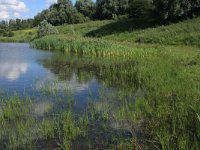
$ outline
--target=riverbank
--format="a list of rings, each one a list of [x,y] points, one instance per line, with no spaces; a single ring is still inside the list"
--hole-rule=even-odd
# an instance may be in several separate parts
[[[89,39],[90,43],[92,43],[92,39],[94,40],[112,42],[110,43],[117,42],[121,45],[129,45],[146,44],[169,45],[185,45],[189,46],[200,47],[199,42],[199,36],[200,28],[199,30],[200,18],[198,17],[193,19],[189,19],[184,21],[167,25],[157,25],[151,22],[144,22],[144,20],[120,20],[114,21],[110,20],[100,21],[92,21],[87,23],[57,26],[57,28],[60,34],[54,38],[57,40],[58,38],[71,39],[80,41],[80,39],[86,41]],[[30,42],[37,38],[37,28],[32,28],[34,29],[30,29],[14,31],[14,37],[0,37],[0,42]],[[47,39],[52,39],[53,37],[52,35]],[[67,43],[71,41],[70,40],[65,42]]]

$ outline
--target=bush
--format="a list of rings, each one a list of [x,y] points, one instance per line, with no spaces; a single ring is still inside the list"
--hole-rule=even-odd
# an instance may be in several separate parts
[[[86,22],[90,20],[89,18],[84,16],[84,15],[80,13],[76,13],[75,15],[74,13],[73,23],[76,23],[74,24],[78,23],[82,23]]]
[[[158,19],[169,20],[176,20],[178,18],[190,16],[194,15],[196,14],[197,16],[200,8],[200,0],[153,0],[153,3],[155,7],[155,14]]]
[[[150,12],[151,12],[153,8],[152,3],[152,1],[150,0],[129,0],[129,11],[128,9],[129,14],[131,17],[142,18],[151,14]]]
[[[14,35],[15,34],[11,31],[10,30],[7,34],[8,37],[13,37]]]
[[[6,32],[4,29],[0,29],[0,36],[4,35]]]
[[[45,20],[41,22],[38,29],[38,36],[40,37],[53,34],[58,34],[58,30],[53,26]]]

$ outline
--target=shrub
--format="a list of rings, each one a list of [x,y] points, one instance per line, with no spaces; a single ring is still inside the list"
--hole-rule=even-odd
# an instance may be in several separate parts
[[[4,29],[0,29],[0,36],[2,36],[5,32],[5,30]]]
[[[90,20],[89,18],[84,16],[84,15],[80,13],[76,13],[75,15],[74,13],[73,23],[76,23],[74,24],[78,23],[82,23],[86,22]]]
[[[129,0],[129,9],[128,11],[130,16],[138,18],[142,18],[149,15],[152,10],[152,1],[150,0]]]
[[[45,20],[41,22],[38,29],[38,36],[40,37],[53,34],[58,34],[58,30],[53,26]]]
[[[14,35],[15,34],[11,31],[10,30],[7,34],[8,37],[13,37]]]

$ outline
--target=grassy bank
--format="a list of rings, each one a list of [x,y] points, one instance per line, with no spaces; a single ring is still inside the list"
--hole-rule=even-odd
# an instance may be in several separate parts
[[[74,36],[74,40],[78,39],[85,37],[87,41],[87,37],[93,38],[101,40],[108,41],[114,42],[112,41],[118,42],[121,44],[130,45],[134,45],[134,43],[154,44],[163,45],[185,45],[199,47],[199,36],[200,28],[199,30],[200,22],[200,17],[192,19],[182,21],[184,22],[173,23],[169,25],[158,25],[155,23],[144,20],[119,20],[115,21],[110,20],[100,21],[92,21],[87,23],[79,24],[66,25],[58,26],[57,28],[61,36],[60,38],[64,38],[63,37],[71,39]],[[0,37],[0,42],[29,42],[36,38],[36,29],[29,29],[25,30],[14,31],[14,37]]]
[[[58,27],[58,29],[62,34],[64,33],[67,37],[70,36],[77,35],[81,37],[95,37],[106,40],[122,42],[131,44],[135,43],[149,43],[153,44],[172,45],[184,45],[195,46],[199,47],[199,38],[200,28],[199,30],[200,22],[200,18],[196,18],[181,22],[175,23],[168,25],[157,25],[153,23],[142,20],[137,20],[105,21],[100,21],[92,22],[84,24],[72,25],[66,25]]]
[[[4,37],[0,36],[0,42],[20,42],[18,43],[25,42],[29,42],[36,38],[37,34],[36,34],[37,32],[35,28],[31,29],[29,29],[14,31],[14,33],[13,31],[14,35],[13,37]]]
[[[200,18],[196,18],[194,19],[190,19],[182,22],[174,23],[167,25],[156,25],[156,23],[150,22],[143,20],[130,20],[108,21],[110,20],[104,21],[96,21],[83,24],[71,25],[65,25],[57,27],[60,33],[64,34],[68,37],[75,35],[79,37],[94,37],[107,40],[128,43],[133,43],[137,42],[142,43],[161,44],[166,45],[182,45],[199,46],[199,33],[200,31],[199,27],[200,23]]]
[[[182,22],[176,23],[169,25],[156,25],[150,22],[144,22],[144,20],[135,20],[103,21],[96,21],[83,24],[71,25],[65,25],[57,27],[61,35],[43,37],[35,40],[32,43],[32,47],[40,49],[49,50],[55,50],[62,51],[84,55],[107,56],[131,56],[136,50],[143,49],[148,48],[146,49],[152,48],[152,43],[157,49],[156,45],[160,47],[166,45],[186,45],[195,47],[199,47],[199,38],[200,32],[199,28],[200,22],[200,18],[194,18],[196,19],[187,20]]]

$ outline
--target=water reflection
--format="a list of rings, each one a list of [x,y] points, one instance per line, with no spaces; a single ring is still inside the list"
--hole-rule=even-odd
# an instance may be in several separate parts
[[[26,73],[28,69],[28,65],[25,63],[23,63],[13,62],[12,61],[8,63],[0,63],[0,78],[5,78],[7,80],[11,81],[18,80],[22,74]]]
[[[48,70],[44,68],[42,64],[40,64],[40,61],[50,56],[51,55],[50,53],[29,48],[29,44],[17,43],[0,43],[0,88],[4,90],[9,93],[13,93],[16,92],[20,94],[25,91],[27,91],[28,96],[32,90],[32,87],[37,80],[39,81],[43,81],[53,76]]]
[[[96,58],[83,56],[79,57],[80,56],[66,55],[55,55],[50,59],[45,59],[42,64],[47,68],[54,74],[56,75],[61,82],[65,81],[69,81],[71,85],[82,85],[81,87],[87,87],[83,85],[85,85],[94,81],[99,84],[106,85],[111,88],[130,88],[128,89],[138,88],[138,80],[136,79],[135,62],[134,60],[130,60],[118,58]]]
[[[71,111],[78,115],[84,115],[85,111],[94,110],[87,116],[96,116],[91,121],[90,125],[91,131],[89,139],[94,139],[93,135],[99,138],[94,141],[90,140],[95,146],[95,141],[99,141],[106,142],[113,138],[112,134],[115,133],[120,134],[124,130],[118,129],[120,125],[117,121],[113,120],[107,121],[108,115],[115,116],[124,104],[130,104],[129,100],[134,103],[133,94],[132,90],[137,89],[137,81],[135,73],[136,73],[133,60],[123,60],[121,59],[82,57],[70,55],[58,54],[53,54],[49,56],[50,53],[29,48],[27,44],[0,44],[0,88],[6,89],[12,92],[16,91],[19,95],[21,101],[23,98],[23,93],[31,99],[31,115],[33,120],[42,121],[37,123],[42,123],[46,120],[47,127],[51,126],[54,121],[57,126],[57,121],[54,117],[60,113],[68,111],[71,113]],[[106,139],[105,134],[101,134],[100,130],[104,125],[108,126],[107,130],[110,135]],[[19,107],[21,113],[27,106],[26,104],[24,108]],[[1,148],[1,143],[5,142],[0,137],[0,150]],[[105,120],[105,124],[100,124],[100,120]],[[34,128],[25,128],[29,132]],[[5,132],[5,138],[8,134],[10,130]],[[19,123],[20,123],[14,121],[17,127]],[[27,139],[34,139],[31,137],[27,136]],[[28,90],[24,91],[25,87],[30,89]],[[84,121],[88,119],[86,114]],[[35,143],[35,139],[31,142]],[[9,97],[12,94],[8,93]],[[29,125],[32,126],[32,121]],[[29,122],[29,115],[27,119]],[[100,116],[96,118],[99,114]]]

